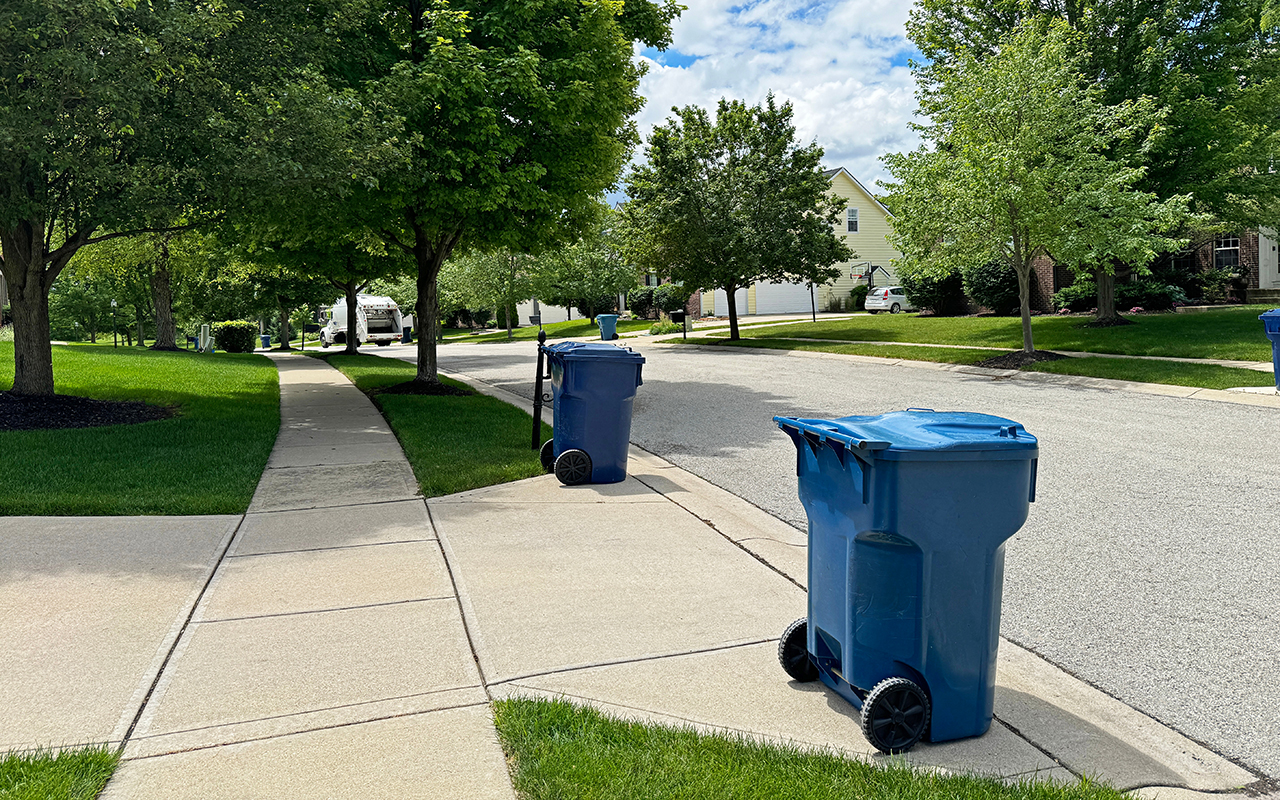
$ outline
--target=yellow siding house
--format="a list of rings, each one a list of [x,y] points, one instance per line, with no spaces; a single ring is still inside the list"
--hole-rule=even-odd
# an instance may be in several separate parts
[[[866,274],[874,264],[884,269],[875,271],[871,279],[875,286],[884,286],[897,281],[892,272],[892,260],[900,258],[902,254],[888,242],[890,212],[853,176],[843,167],[826,171],[834,194],[845,200],[845,209],[836,227],[837,232],[856,255],[851,261],[839,264],[842,274],[832,282],[816,287],[812,297],[819,311],[836,311],[850,308],[850,290],[855,286],[867,284]],[[806,284],[781,284],[762,282],[737,293],[738,314],[742,315],[810,312],[811,306],[810,287]],[[727,299],[723,291],[703,293],[701,312],[705,315],[728,316]]]

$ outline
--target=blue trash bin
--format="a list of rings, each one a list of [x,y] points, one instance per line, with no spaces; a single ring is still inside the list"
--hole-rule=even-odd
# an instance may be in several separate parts
[[[910,410],[875,416],[851,416],[833,420],[774,417],[796,446],[800,498],[808,516],[808,616],[792,624],[780,642],[779,657],[788,674],[799,680],[819,679],[862,711],[862,730],[872,744],[884,752],[902,752],[924,737],[933,742],[982,735],[992,720],[1005,543],[1025,522],[1035,491],[1038,442],[1017,423],[987,414]]]
[[[601,333],[601,339],[606,341],[613,340],[618,338],[616,327],[619,316],[615,314],[599,314],[596,319]]]
[[[1280,392],[1280,307],[1263,313],[1258,317],[1264,324],[1264,330],[1272,345],[1273,353],[1273,366],[1277,391]]]
[[[554,438],[543,445],[543,460],[566,485],[619,482],[625,479],[633,403],[637,388],[642,384],[641,371],[645,358],[628,349],[601,343],[564,342],[542,348],[548,358],[552,387]]]
[[[266,334],[262,334],[261,339],[262,349],[269,349],[271,344],[271,336]]]

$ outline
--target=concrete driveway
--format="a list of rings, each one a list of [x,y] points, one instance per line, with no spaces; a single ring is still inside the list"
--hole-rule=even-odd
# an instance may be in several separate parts
[[[633,344],[648,358],[635,408],[633,442],[803,529],[805,522],[795,491],[792,444],[770,421],[774,414],[833,417],[915,407],[986,412],[1015,419],[1041,439],[1038,497],[1027,524],[1007,546],[1003,635],[1211,748],[1271,776],[1280,776],[1280,686],[1273,671],[1280,658],[1280,541],[1280,409],[1042,380],[999,377],[853,358]],[[442,346],[440,365],[532,398],[533,344]],[[413,349],[399,347],[378,354],[413,359]]]

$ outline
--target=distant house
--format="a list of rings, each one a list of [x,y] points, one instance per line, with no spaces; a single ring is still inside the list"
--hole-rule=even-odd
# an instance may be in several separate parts
[[[1212,268],[1234,268],[1239,271],[1246,287],[1246,296],[1240,299],[1250,303],[1280,303],[1280,265],[1278,258],[1276,231],[1264,230],[1216,235],[1180,253],[1166,256],[1179,262],[1181,266],[1189,270],[1202,270]],[[1074,280],[1073,271],[1062,265],[1056,265],[1046,258],[1035,266],[1032,289],[1032,306],[1038,310],[1052,311],[1052,293],[1073,284]]]
[[[856,285],[885,285],[897,281],[892,271],[892,260],[901,258],[901,253],[888,242],[890,211],[843,167],[825,171],[834,193],[847,202],[835,229],[857,256],[853,260],[839,264],[842,273],[834,281],[811,288],[809,284],[759,282],[736,293],[738,315],[809,312],[815,305],[818,311],[849,310],[850,292]],[[728,316],[728,301],[724,291],[704,292],[701,301],[702,315]]]

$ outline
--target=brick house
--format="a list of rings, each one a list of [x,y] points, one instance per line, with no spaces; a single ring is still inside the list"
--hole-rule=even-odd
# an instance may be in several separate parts
[[[1264,229],[1260,231],[1248,231],[1238,234],[1219,234],[1180,253],[1169,257],[1179,262],[1179,266],[1201,270],[1213,267],[1224,268],[1238,267],[1246,287],[1246,297],[1240,299],[1250,303],[1267,303],[1280,302],[1280,267],[1278,263],[1277,238],[1275,232]],[[1053,293],[1074,283],[1072,270],[1043,257],[1033,267],[1032,308],[1043,311],[1053,311],[1052,297]]]

